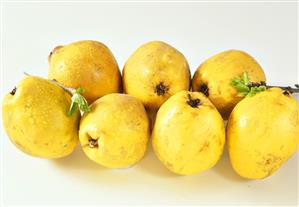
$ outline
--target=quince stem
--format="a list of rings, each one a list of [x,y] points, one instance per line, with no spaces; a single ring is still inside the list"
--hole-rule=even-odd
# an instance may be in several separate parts
[[[292,93],[299,93],[299,84],[295,84],[294,86],[296,87],[293,88],[289,86],[284,87],[286,86],[272,86],[268,85],[265,87],[270,88],[274,88],[274,87],[283,89],[284,90],[288,91]]]
[[[84,89],[80,87],[81,88],[75,89],[76,88],[67,87],[57,81],[57,80],[54,79],[49,81],[60,87],[71,95],[72,95],[71,101],[72,100],[70,107],[67,114],[69,115],[67,116],[72,116],[79,108],[81,116],[82,115],[90,111],[88,104],[88,103],[82,93],[84,93]],[[31,77],[33,76],[25,72],[23,73],[27,76],[31,76]]]
[[[275,87],[280,88],[283,90],[284,90],[284,94],[287,95],[294,93],[299,93],[299,84],[294,84],[295,88],[293,88],[289,86],[274,86],[268,85],[264,82],[263,81],[258,83],[252,82],[251,82],[247,72],[244,72],[241,77],[237,77],[232,80],[231,83],[232,86],[237,89],[238,93],[238,96],[242,97],[249,96],[253,96],[258,93],[263,91],[269,88],[271,88]]]

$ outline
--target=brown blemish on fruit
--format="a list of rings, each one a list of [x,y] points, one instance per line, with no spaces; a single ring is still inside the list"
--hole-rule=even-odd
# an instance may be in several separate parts
[[[179,172],[183,171],[185,167],[186,166],[182,166],[179,170]]]
[[[266,154],[268,155],[264,156],[262,162],[258,162],[257,164],[260,165],[263,170],[267,175],[268,176],[272,174],[276,169],[280,167],[280,166],[283,161],[284,160],[280,157],[276,156],[272,154]]]
[[[163,96],[169,89],[170,88],[165,85],[163,84],[165,83],[161,82],[157,85],[156,85],[155,89],[155,93],[159,96]]]
[[[17,88],[15,86],[12,91],[11,90],[10,94],[13,95],[16,93]]]
[[[173,164],[169,163],[171,162],[166,162],[166,166],[170,168],[173,168]]]
[[[189,93],[187,96],[188,97],[187,100],[187,104],[194,108],[197,108],[200,104],[200,99],[196,98],[197,99],[193,99]]]
[[[24,146],[20,143],[18,141],[14,140],[14,144],[20,148],[24,148]]]
[[[271,164],[271,159],[270,158],[266,159],[265,165],[266,164],[267,165]]]
[[[205,84],[201,84],[199,87],[198,91],[203,93],[204,94],[208,97],[209,95],[209,90],[207,85]]]
[[[280,106],[284,106],[284,103],[278,101],[278,102],[275,103]]]
[[[204,151],[209,148],[210,143],[207,141],[205,141],[203,145],[201,147],[198,152],[200,153]]]
[[[120,153],[122,157],[124,157],[128,154],[127,153],[126,149],[122,146],[120,150],[122,151]]]

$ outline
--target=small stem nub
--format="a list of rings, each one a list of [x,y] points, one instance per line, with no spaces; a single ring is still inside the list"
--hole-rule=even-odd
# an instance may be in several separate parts
[[[191,107],[196,108],[200,105],[200,99],[196,98],[197,99],[192,99],[191,95],[189,93],[188,96],[187,105],[188,103]]]
[[[71,94],[72,96],[75,91],[75,89],[73,88],[67,87],[58,82],[56,79],[51,79],[53,80],[48,80],[51,82],[59,86],[67,92]]]

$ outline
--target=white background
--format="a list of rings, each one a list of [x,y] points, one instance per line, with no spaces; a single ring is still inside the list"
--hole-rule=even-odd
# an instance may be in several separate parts
[[[245,50],[256,58],[266,72],[268,83],[289,85],[298,82],[297,61],[297,3],[83,3],[4,3],[3,11],[2,74],[1,90],[6,92],[11,90],[23,76],[23,71],[40,76],[47,77],[47,55],[57,45],[64,44],[83,39],[93,39],[105,43],[113,52],[121,68],[128,57],[139,45],[151,40],[164,40],[180,50],[188,59],[192,72],[204,60],[214,54],[230,48]],[[183,204],[232,205],[249,204],[253,205],[274,204],[297,204],[298,183],[297,154],[293,157],[274,175],[264,180],[250,181],[242,179],[233,172],[226,154],[213,169],[193,176],[176,176],[165,169],[156,158],[150,148],[144,159],[132,168],[124,170],[108,170],[87,159],[79,147],[70,157],[57,160],[43,160],[26,155],[16,149],[10,142],[5,133],[1,129],[2,164],[2,178],[3,202],[7,205],[51,205],[156,204]]]

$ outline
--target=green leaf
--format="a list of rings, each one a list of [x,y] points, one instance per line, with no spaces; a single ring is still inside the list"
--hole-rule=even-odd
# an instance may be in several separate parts
[[[87,102],[85,98],[81,95],[79,95],[78,103],[79,105],[80,110],[84,113],[89,112],[90,110]]]
[[[265,91],[267,88],[266,86],[259,86],[258,88],[259,92]]]
[[[77,88],[75,93],[81,94],[85,92],[84,88],[80,87],[78,89]]]
[[[248,86],[250,82],[249,77],[247,72],[244,72],[243,75],[243,83],[247,86]]]
[[[72,101],[69,111],[68,115],[71,116],[79,109],[83,114],[89,112],[90,110],[88,104],[88,103],[84,97],[81,93],[84,93],[84,89],[80,87],[81,88],[76,89],[73,93],[73,95],[71,99]]]
[[[237,88],[238,91],[241,92],[249,92],[250,88],[249,90],[249,87],[243,84],[239,84],[234,87]]]
[[[77,103],[72,101],[71,105],[68,112],[68,116],[72,116],[78,109],[78,104]]]
[[[251,97],[257,94],[258,93],[266,90],[266,86],[253,86],[255,87],[251,87],[250,90],[250,92],[246,95],[249,97]]]
[[[237,77],[231,81],[231,85],[235,88],[236,88],[238,92],[237,96],[240,97],[249,97],[254,96],[254,95],[267,89],[266,86],[263,85],[259,86],[251,86],[252,84],[250,81],[249,77],[247,72],[243,72],[241,79],[240,77]]]
[[[249,88],[245,83],[244,85],[244,81],[240,79],[237,78],[232,80],[231,85],[235,87],[238,91],[239,92],[249,92]]]
[[[242,81],[239,79],[233,79],[231,83],[231,85],[235,86],[239,84],[242,84]]]
[[[244,97],[249,93],[247,92],[239,92],[237,95],[237,97]]]

